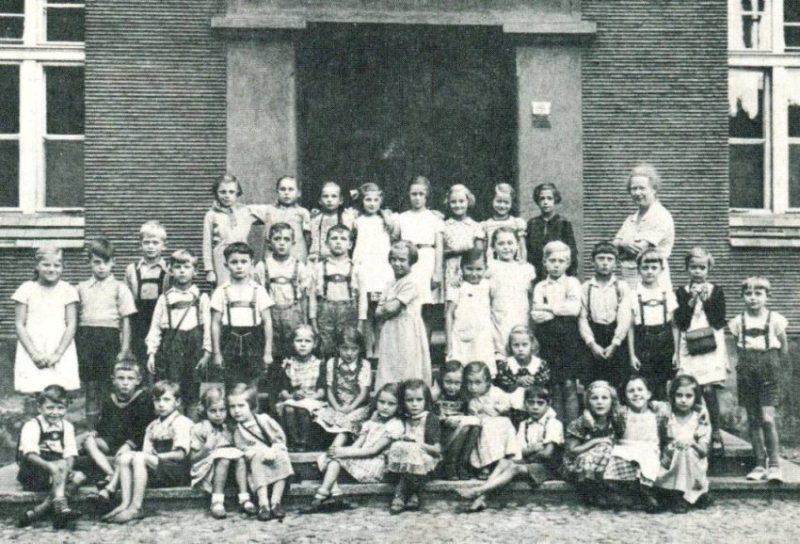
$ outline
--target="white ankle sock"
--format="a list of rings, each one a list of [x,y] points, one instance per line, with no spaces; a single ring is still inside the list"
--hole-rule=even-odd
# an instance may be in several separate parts
[[[218,504],[224,503],[224,494],[220,493],[213,493],[211,496],[211,504],[215,504],[220,503]]]
[[[250,500],[250,495],[247,493],[240,493],[237,495],[239,503],[242,503],[247,501]]]

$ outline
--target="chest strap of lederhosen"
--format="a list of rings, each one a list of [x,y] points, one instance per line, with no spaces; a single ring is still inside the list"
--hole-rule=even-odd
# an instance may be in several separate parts
[[[589,322],[594,323],[592,315],[591,295],[593,286],[593,284],[589,282],[588,286],[587,301],[587,316]],[[616,311],[619,311],[619,306],[622,301],[622,295],[618,281],[614,279],[614,284],[616,296],[617,306]],[[614,323],[617,320],[615,315]]]
[[[241,301],[231,301],[228,292],[229,285],[226,285],[224,289],[224,296],[226,312],[228,319],[228,326],[234,327],[232,320],[231,313],[231,307],[237,308],[246,307],[251,308],[252,316],[252,326],[254,327],[258,325],[256,307],[256,287],[253,285],[252,297],[249,302]]]
[[[161,295],[163,290],[163,284],[165,276],[165,272],[163,268],[160,269],[159,276],[155,278],[142,278],[140,265],[135,267],[135,272],[137,284],[137,294],[136,299],[141,301],[141,293],[143,283],[149,283],[158,284],[158,294]]]
[[[347,275],[339,274],[328,274],[327,272],[328,258],[324,259],[322,264],[323,278],[323,286],[322,295],[324,299],[328,300],[328,287],[329,283],[346,283],[348,296],[348,300],[352,300],[351,279],[353,266],[350,262],[349,270]]]
[[[54,438],[56,434],[59,441],[63,452],[65,447],[63,427],[61,431],[54,431],[50,433],[45,433],[44,429],[41,422],[38,417],[34,418],[39,428],[40,434],[38,444],[41,453],[42,446],[46,441],[48,436]],[[20,452],[21,440],[21,430],[17,442],[16,455],[16,459],[18,463],[22,461],[23,458]]]
[[[668,322],[667,307],[666,298],[666,292],[662,290],[662,297],[660,301],[656,301],[652,300],[648,301],[648,305],[662,305],[663,319],[663,324],[661,325],[666,325]],[[645,318],[645,311],[644,313],[645,304],[642,299],[641,292],[638,295],[638,301],[640,309],[641,325],[646,327]]]
[[[194,307],[198,326],[202,325],[202,321],[199,306],[199,297],[192,293],[192,301],[180,301],[170,304],[168,300],[168,293],[164,293],[167,310],[168,322],[168,328],[171,330],[178,330],[187,316],[191,308]],[[184,308],[184,311],[176,326],[173,328],[172,311],[175,310],[179,310]]]
[[[746,324],[746,312],[741,314],[741,327],[739,335],[739,339],[742,349],[746,348],[745,339],[746,336],[759,336],[763,335],[765,338],[765,348],[768,352],[771,348],[770,343],[770,331],[769,333],[771,315],[771,311],[768,311],[767,317],[763,329],[747,329]]]
[[[298,302],[300,299],[299,286],[299,261],[295,259],[292,275],[288,280],[292,287],[293,299],[292,303]],[[268,263],[266,259],[264,261],[265,288],[269,290],[270,295],[274,298],[274,292],[272,289],[272,284],[282,284],[287,282],[286,276],[271,277],[269,273]]]
[[[240,424],[240,428],[245,431],[258,441],[267,446],[270,447],[274,444],[273,443],[269,435],[260,423],[255,415],[253,418],[262,436],[260,436],[242,424]]]

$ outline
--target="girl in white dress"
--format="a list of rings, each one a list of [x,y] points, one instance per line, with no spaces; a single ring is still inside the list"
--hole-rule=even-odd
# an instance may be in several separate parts
[[[374,316],[380,297],[387,285],[394,280],[393,273],[388,261],[388,256],[392,241],[397,238],[397,224],[394,217],[390,211],[381,209],[383,198],[383,191],[375,183],[365,183],[358,189],[358,196],[361,206],[361,213],[355,221],[355,232],[356,240],[352,258],[354,265],[359,271],[358,276],[361,282],[359,293],[359,322],[365,339],[366,357],[374,357],[374,350],[377,339],[378,323]]]
[[[36,264],[34,280],[24,282],[16,291],[12,297],[15,303],[15,326],[18,339],[15,360],[15,390],[22,393],[38,393],[49,385],[59,385],[70,391],[80,388],[77,355],[74,340],[77,323],[77,308],[79,297],[77,290],[61,279],[63,268],[63,255],[60,249],[53,247],[41,247],[35,254]]]
[[[491,301],[491,312],[494,334],[494,348],[496,360],[505,359],[507,343],[511,329],[518,326],[528,327],[530,320],[530,305],[536,273],[533,265],[517,258],[519,246],[516,233],[511,228],[504,226],[494,230],[490,245],[496,259],[489,261],[489,277]]]

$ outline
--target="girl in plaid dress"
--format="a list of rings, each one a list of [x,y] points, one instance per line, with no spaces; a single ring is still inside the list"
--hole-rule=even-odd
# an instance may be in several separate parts
[[[566,446],[563,462],[563,471],[565,478],[576,483],[581,497],[586,503],[599,505],[605,501],[605,495],[602,486],[603,473],[608,463],[614,443],[617,423],[613,416],[618,410],[618,400],[616,390],[607,382],[598,380],[590,384],[585,390],[584,399],[585,409],[583,414],[568,425],[566,432]]]
[[[293,343],[294,355],[286,358],[282,364],[282,386],[278,396],[280,400],[276,405],[276,409],[289,435],[289,451],[306,451],[311,427],[312,413],[323,407],[325,394],[323,376],[321,370],[322,361],[312,354],[318,342],[318,338],[311,325],[299,325],[293,332]]]

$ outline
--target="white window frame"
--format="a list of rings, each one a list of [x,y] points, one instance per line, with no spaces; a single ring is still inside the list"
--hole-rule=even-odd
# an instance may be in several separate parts
[[[81,212],[83,208],[46,207],[45,144],[46,140],[73,140],[84,141],[85,135],[47,135],[45,68],[52,66],[85,66],[85,48],[82,42],[45,42],[47,0],[25,0],[25,23],[22,40],[14,42],[0,41],[0,64],[10,64],[19,66],[20,93],[19,116],[19,133],[15,136],[0,136],[4,139],[16,139],[19,143],[19,202],[17,207],[0,207],[0,214],[16,213],[31,214],[67,212]],[[85,4],[50,4],[50,6],[82,8]]]

